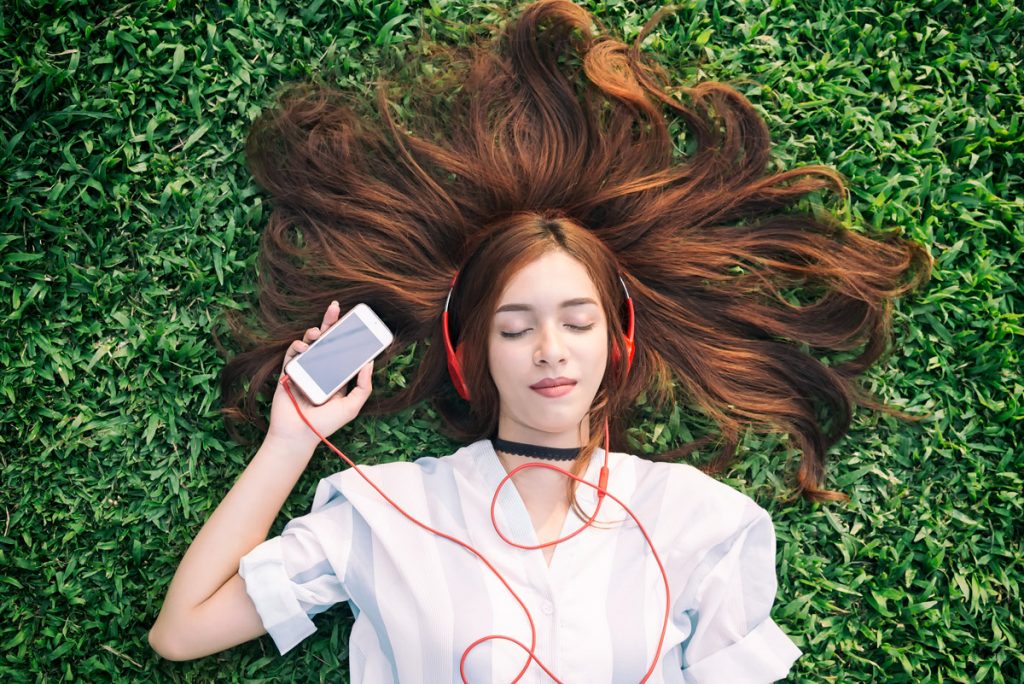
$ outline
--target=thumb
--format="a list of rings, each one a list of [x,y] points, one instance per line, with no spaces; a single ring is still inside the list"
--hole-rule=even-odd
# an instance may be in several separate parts
[[[365,402],[371,392],[372,386],[372,374],[374,362],[371,360],[361,368],[357,377],[357,385],[348,393],[347,397],[354,397],[361,402]]]

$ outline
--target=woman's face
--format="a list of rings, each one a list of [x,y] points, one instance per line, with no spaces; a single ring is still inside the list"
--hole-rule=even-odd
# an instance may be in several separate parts
[[[500,297],[489,335],[489,367],[500,397],[498,436],[505,439],[556,447],[576,447],[589,437],[589,424],[586,418],[604,374],[608,353],[607,322],[595,287],[583,265],[563,251],[555,250],[546,253],[515,274]],[[568,381],[569,385],[545,394],[530,387],[541,381],[559,378]]]

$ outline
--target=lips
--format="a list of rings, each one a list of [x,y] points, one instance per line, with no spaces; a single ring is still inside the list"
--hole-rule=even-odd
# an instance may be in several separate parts
[[[532,388],[535,392],[549,398],[563,397],[573,392],[576,384],[572,383],[571,384],[567,384],[552,386],[544,388]]]
[[[566,385],[575,385],[577,381],[563,377],[559,377],[555,378],[546,378],[530,386],[533,389],[542,389],[556,387]]]

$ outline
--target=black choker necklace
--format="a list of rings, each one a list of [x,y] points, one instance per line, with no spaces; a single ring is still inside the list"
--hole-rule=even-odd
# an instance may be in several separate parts
[[[581,448],[558,448],[535,445],[510,441],[495,437],[491,441],[495,450],[518,455],[534,458],[564,461],[574,460],[580,453]]]

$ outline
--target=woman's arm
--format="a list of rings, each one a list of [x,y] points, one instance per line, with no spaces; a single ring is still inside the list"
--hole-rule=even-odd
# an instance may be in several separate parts
[[[267,538],[270,527],[286,499],[311,459],[316,444],[306,440],[284,440],[268,436],[248,466],[204,525],[184,556],[171,582],[160,613],[149,633],[149,643],[162,656],[175,660],[188,659],[216,652],[259,636],[265,631],[237,573],[240,559]],[[192,653],[186,643],[215,646],[205,653]],[[211,644],[204,636],[217,636],[217,644]]]
[[[310,424],[321,434],[329,435],[355,419],[371,392],[373,360],[359,370],[356,386],[349,391],[342,389],[322,405],[313,406],[297,387],[293,393],[302,413],[300,418],[285,383],[278,381],[271,407],[270,427],[262,445],[250,463],[200,531],[183,558],[171,582],[160,613],[149,633],[149,643],[161,656],[176,660],[190,659],[217,652],[266,633],[238,571],[241,558],[265,541],[269,530],[284,502],[308,464],[319,441]],[[290,360],[309,348],[310,344],[339,320],[339,305],[334,300],[325,312],[321,326],[308,329],[301,340],[295,340],[287,350],[282,365],[282,373]]]

